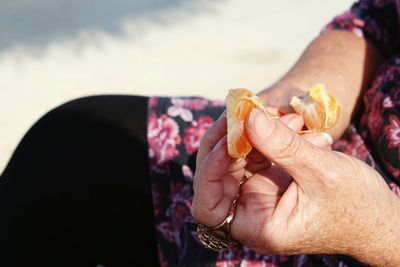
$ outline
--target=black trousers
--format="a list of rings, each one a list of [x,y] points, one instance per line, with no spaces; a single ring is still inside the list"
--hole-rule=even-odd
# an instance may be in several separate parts
[[[22,266],[61,267],[65,266],[72,267],[104,265],[108,267],[119,266],[143,266],[138,262],[146,262],[145,266],[158,266],[158,260],[155,237],[148,165],[146,134],[147,106],[148,99],[144,97],[128,96],[94,96],[76,100],[65,104],[49,112],[32,127],[20,143],[0,179],[0,267]]]

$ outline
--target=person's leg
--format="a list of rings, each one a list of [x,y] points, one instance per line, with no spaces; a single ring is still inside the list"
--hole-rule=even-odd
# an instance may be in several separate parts
[[[50,112],[34,125],[21,142],[0,179],[0,266],[93,266],[100,264],[110,267],[117,266],[134,266],[139,262],[145,261],[147,266],[158,266],[158,261],[154,229],[146,139],[147,98],[130,96],[98,96],[74,100]]]

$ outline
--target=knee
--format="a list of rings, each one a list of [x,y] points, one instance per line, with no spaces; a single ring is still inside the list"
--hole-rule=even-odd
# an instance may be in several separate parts
[[[147,98],[145,97],[122,95],[99,95],[80,98],[70,101],[57,107],[49,112],[38,121],[37,125],[48,127],[50,125],[54,128],[64,128],[68,127],[76,129],[91,128],[99,128],[103,130],[105,128],[112,129],[124,132],[133,137],[140,138],[142,142],[145,135],[147,111]]]
[[[81,140],[92,141],[106,135],[126,134],[126,128],[118,122],[118,115],[115,114],[115,110],[118,109],[118,103],[107,96],[90,96],[72,100],[61,105],[51,110],[47,113],[34,125],[30,131],[31,135],[36,133],[42,136],[47,136],[41,139],[51,140],[55,138],[62,138],[54,141],[61,142],[66,142],[69,140]],[[109,103],[114,101],[114,105]]]
[[[107,96],[89,96],[87,97],[77,98],[62,104],[46,113],[37,123],[55,123],[62,124],[69,120],[77,122],[81,122],[85,121],[89,123],[97,121],[101,121],[105,119],[104,117],[105,113],[103,110],[103,103],[107,100]]]
[[[54,162],[56,159],[69,160],[81,158],[82,162],[86,159],[101,155],[128,155],[138,151],[147,151],[147,143],[144,138],[146,131],[146,100],[138,104],[137,97],[125,96],[91,96],[89,97],[81,98],[70,101],[50,111],[31,127],[18,146],[14,154],[14,159],[20,157],[26,158],[29,162],[36,158],[41,157],[43,162]],[[139,125],[135,122],[142,116],[143,125]]]
[[[139,145],[145,150],[144,142],[139,142],[133,130],[129,128],[129,120],[124,121],[119,114],[118,109],[120,109],[118,100],[104,96],[91,96],[73,100],[59,106],[50,111],[37,121],[25,135],[19,144],[14,155],[26,155],[28,150],[33,152],[28,155],[37,154],[40,150],[40,155],[48,155],[48,157],[57,157],[57,151],[70,151],[67,153],[84,153],[81,151],[98,151],[102,147],[110,151],[118,149],[121,150],[125,146],[134,143],[138,149]]]
[[[103,129],[105,127],[124,132],[128,135],[139,140],[143,143],[146,143],[147,111],[147,106],[148,98],[139,96],[127,95],[101,95],[97,96],[91,96],[73,100],[62,105],[47,114],[47,118],[51,120],[63,118],[62,120],[81,124],[85,127],[99,127]]]

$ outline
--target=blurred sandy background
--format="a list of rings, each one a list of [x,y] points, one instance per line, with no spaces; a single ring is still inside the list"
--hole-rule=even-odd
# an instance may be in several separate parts
[[[246,87],[255,91],[262,89],[280,77],[297,59],[301,52],[320,30],[334,15],[347,9],[353,1],[349,0],[248,0],[86,0],[2,0],[0,12],[0,174],[19,141],[34,122],[50,109],[74,98],[95,94],[182,95],[199,95],[222,100],[229,88]]]

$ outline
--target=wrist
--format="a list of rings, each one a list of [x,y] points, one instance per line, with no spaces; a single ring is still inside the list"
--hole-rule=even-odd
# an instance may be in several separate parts
[[[346,254],[360,261],[372,266],[400,266],[400,255],[398,252],[400,249],[400,228],[399,224],[400,218],[400,199],[396,196],[392,195],[391,205],[382,213],[382,217],[375,223],[364,229],[363,233],[353,240],[352,245],[348,247]]]

